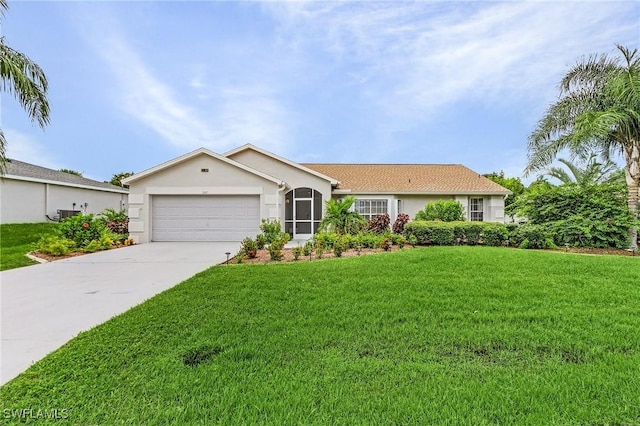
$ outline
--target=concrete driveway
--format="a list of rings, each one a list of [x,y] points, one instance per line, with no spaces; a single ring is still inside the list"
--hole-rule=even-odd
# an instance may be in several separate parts
[[[240,247],[240,243],[149,243],[80,256],[53,262],[0,272],[0,301],[1,307],[0,385],[10,381],[34,363],[61,346],[79,333],[100,324],[163,291],[172,287],[199,272],[226,260],[225,251],[235,255]]]

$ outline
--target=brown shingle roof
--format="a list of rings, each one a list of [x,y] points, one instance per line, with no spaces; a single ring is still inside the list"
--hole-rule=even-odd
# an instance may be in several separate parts
[[[340,182],[337,190],[348,190],[352,192],[379,193],[461,194],[507,194],[511,192],[483,176],[460,164],[302,164],[306,167],[336,179]]]

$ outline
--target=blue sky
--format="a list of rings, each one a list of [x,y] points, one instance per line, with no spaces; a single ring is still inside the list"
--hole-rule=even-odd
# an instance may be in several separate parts
[[[80,170],[88,177],[103,181],[122,171],[140,171],[203,146],[221,153],[249,142],[297,162],[388,163],[461,163],[481,173],[504,170],[508,176],[521,176],[526,160],[526,139],[549,104],[558,97],[557,84],[563,74],[582,57],[594,53],[614,53],[616,43],[640,48],[640,2],[585,1],[485,2],[427,1],[410,2],[330,1],[251,2],[177,1],[9,1],[9,9],[1,26],[7,44],[27,54],[43,68],[50,82],[51,125],[43,131],[32,124],[12,96],[2,93],[1,123],[8,141],[8,157],[48,167]]]

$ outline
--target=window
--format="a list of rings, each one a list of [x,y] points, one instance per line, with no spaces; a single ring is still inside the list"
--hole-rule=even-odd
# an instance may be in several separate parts
[[[388,200],[384,199],[357,199],[355,205],[355,211],[359,213],[364,218],[369,221],[374,217],[381,214],[388,214],[387,203]]]
[[[483,198],[471,198],[469,205],[469,213],[471,221],[483,221]]]

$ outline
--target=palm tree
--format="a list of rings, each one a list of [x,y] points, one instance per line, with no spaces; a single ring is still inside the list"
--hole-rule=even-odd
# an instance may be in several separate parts
[[[606,160],[602,163],[598,162],[595,154],[592,154],[586,162],[584,167],[576,163],[559,157],[558,161],[565,165],[567,169],[560,167],[552,167],[546,170],[542,175],[558,179],[561,183],[566,184],[576,183],[580,186],[588,186],[594,184],[601,183],[609,181],[611,176],[618,170],[617,164],[609,159]]]
[[[550,164],[561,151],[567,150],[579,157],[584,157],[591,152],[597,152],[606,160],[610,160],[614,154],[623,154],[625,161],[625,175],[628,191],[628,206],[634,217],[638,219],[638,202],[640,187],[640,56],[637,49],[633,50],[617,45],[622,58],[603,55],[594,55],[576,65],[565,75],[560,84],[561,95],[559,100],[550,106],[530,136],[528,142],[529,156],[525,174],[541,169]],[[629,232],[632,250],[637,248],[637,230],[633,227]]]
[[[33,121],[43,128],[49,123],[49,105],[46,96],[48,84],[45,74],[39,66],[22,53],[13,49],[5,44],[5,38],[0,36],[0,84],[1,90],[14,95]],[[0,174],[4,173],[6,162],[6,140],[3,132],[0,127]],[[4,18],[4,14],[8,9],[7,0],[0,0],[0,18]]]
[[[355,201],[355,196],[348,196],[340,200],[330,199],[325,204],[325,214],[321,223],[321,228],[326,231],[335,232],[341,234],[357,232],[366,222],[359,213],[351,209]]]

